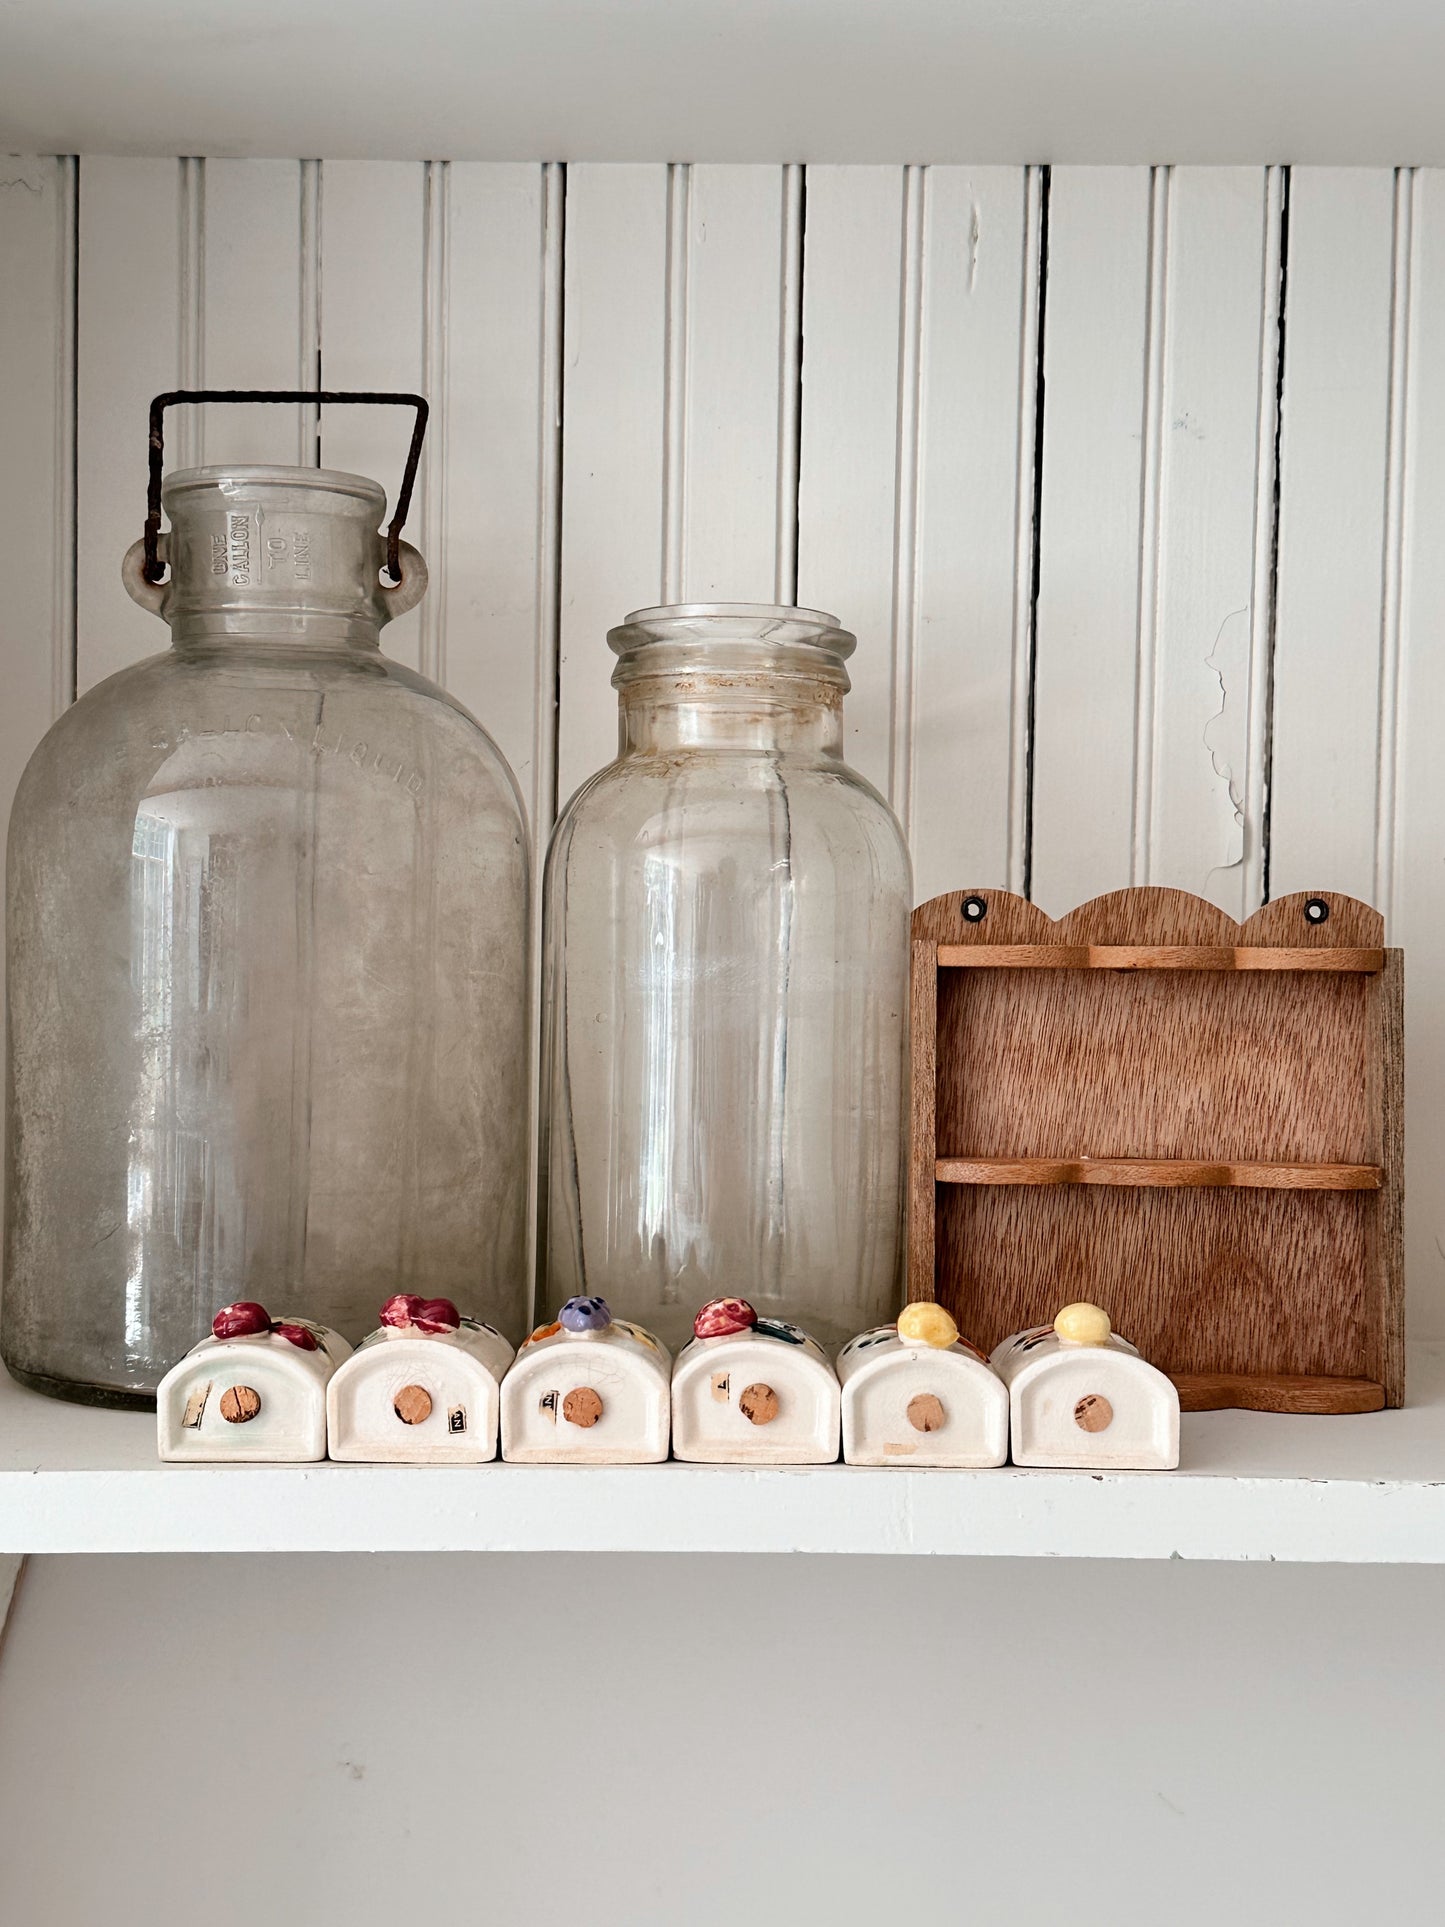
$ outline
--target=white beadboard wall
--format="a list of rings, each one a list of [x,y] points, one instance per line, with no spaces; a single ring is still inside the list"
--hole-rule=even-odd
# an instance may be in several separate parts
[[[1125,882],[1181,885],[1244,917],[1269,893],[1332,886],[1378,901],[1409,954],[1409,1299],[1417,1334],[1445,1328],[1445,824],[1437,719],[1445,719],[1445,562],[1433,534],[1445,517],[1445,173],[1409,168],[628,165],[80,158],[15,159],[0,171],[0,365],[5,433],[0,512],[8,548],[0,802],[58,706],[165,639],[120,589],[119,558],[142,524],[146,403],[171,385],[424,388],[435,412],[411,534],[430,556],[433,595],[390,633],[389,649],[446,682],[492,730],[520,776],[540,850],[560,801],[613,750],[614,708],[604,630],[630,608],[664,599],[795,600],[832,610],[860,633],[848,713],[850,757],[890,795],[912,838],[918,897],[969,882],[1026,889],[1052,914]],[[381,410],[203,410],[171,427],[168,459],[319,460],[397,484],[407,426]]]

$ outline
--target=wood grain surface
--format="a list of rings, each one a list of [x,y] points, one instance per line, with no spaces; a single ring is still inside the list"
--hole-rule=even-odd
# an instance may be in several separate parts
[[[1095,1299],[1152,1363],[1200,1381],[1191,1397],[1282,1410],[1362,1410],[1401,1400],[1402,969],[1398,952],[1383,952],[1379,913],[1334,893],[1307,893],[1269,905],[1243,926],[1188,893],[1148,888],[1111,893],[1055,922],[1012,894],[982,887],[934,899],[914,913],[914,996],[937,984],[933,1016],[916,1010],[910,1292],[938,1296],[974,1341],[988,1348],[1075,1298]],[[991,942],[1012,959],[1020,946],[1069,958],[1125,947],[1152,960],[1146,968],[969,967]],[[1284,969],[1198,965],[1200,950],[1212,957],[1275,951],[1300,959]],[[960,967],[935,969],[940,952],[963,952]],[[1306,1390],[1285,1380],[1330,1381]]]
[[[1319,1415],[1338,1415],[1381,1410],[1385,1404],[1385,1388],[1371,1379],[1213,1373],[1174,1373],[1173,1377],[1182,1410],[1194,1412],[1236,1409]]]

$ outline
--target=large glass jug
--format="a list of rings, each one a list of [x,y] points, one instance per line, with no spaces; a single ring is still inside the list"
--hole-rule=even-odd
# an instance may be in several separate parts
[[[545,887],[545,1041],[539,1262],[544,1304],[596,1293],[677,1348],[705,1299],[740,1293],[761,1313],[790,1317],[832,1346],[895,1312],[901,1293],[911,867],[899,826],[883,798],[842,760],[842,705],[853,638],[824,613],[753,605],[688,605],[640,611],[611,633],[620,703],[620,755],[573,796],[552,837]]]
[[[518,1337],[526,1319],[528,857],[521,803],[507,763],[476,721],[438,686],[380,653],[379,629],[425,591],[422,558],[403,544],[399,585],[381,584],[383,490],[360,476],[310,469],[205,467],[167,479],[169,581],[146,580],[137,543],[123,571],[131,594],[170,623],[172,647],[93,688],[46,735],[21,779],[9,833],[7,947],[9,1041],[3,1358],[15,1377],[46,1392],[102,1403],[145,1403],[162,1372],[208,1329],[216,1307],[243,1297],[327,1323],[357,1341],[394,1291],[446,1296]]]

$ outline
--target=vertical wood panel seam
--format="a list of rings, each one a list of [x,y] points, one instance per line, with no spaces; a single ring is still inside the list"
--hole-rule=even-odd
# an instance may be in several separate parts
[[[300,254],[298,297],[298,330],[297,389],[321,389],[320,228],[321,161],[303,159],[300,164],[298,221]],[[320,466],[320,407],[314,404],[298,411],[298,465]]]
[[[425,164],[423,188],[422,391],[431,404],[418,541],[429,567],[429,587],[419,609],[419,667],[422,674],[444,684],[446,680],[446,625],[447,601],[446,510],[449,449],[448,422],[449,236],[450,163],[431,160]]]
[[[802,164],[787,164],[782,171],[778,447],[776,498],[775,602],[795,606],[798,592],[798,522],[801,442],[802,310],[806,176]]]
[[[1242,819],[1241,901],[1235,914],[1245,918],[1262,904],[1264,893],[1264,808],[1268,749],[1267,726],[1271,664],[1273,555],[1277,520],[1277,471],[1281,358],[1281,251],[1284,183],[1282,167],[1270,166],[1264,172],[1263,262],[1256,415],[1256,435],[1245,768],[1240,804]]]
[[[923,309],[927,214],[928,169],[910,165],[903,170],[903,198],[894,533],[891,638],[892,672],[889,796],[907,839],[911,839],[913,808],[912,784],[918,591],[920,465],[922,457]]]
[[[177,161],[179,174],[178,211],[178,353],[177,386],[198,389],[204,386],[205,232],[205,161],[185,156]],[[198,406],[181,410],[172,433],[175,446],[173,466],[189,468],[204,462],[205,433],[204,410]]]
[[[1262,770],[1260,794],[1260,902],[1270,901],[1271,827],[1273,792],[1273,751],[1279,562],[1282,491],[1281,447],[1284,429],[1288,344],[1288,294],[1291,169],[1281,167],[1278,237],[1278,281],[1274,418],[1273,477],[1267,599],[1267,648],[1263,674]]]
[[[1037,714],[1038,609],[1042,582],[1046,367],[1052,168],[1046,164],[1040,171],[1039,211],[1037,336],[1032,498],[1031,502],[1032,552],[1028,616],[1027,756],[1024,777],[1024,852],[1022,894],[1032,901]]]
[[[1159,735],[1158,699],[1159,615],[1163,473],[1163,389],[1168,322],[1169,232],[1172,168],[1162,166],[1151,169],[1148,253],[1148,284],[1140,490],[1139,556],[1136,629],[1136,657],[1131,884],[1151,883],[1158,802],[1157,766]]]
[[[557,793],[560,725],[563,431],[565,404],[564,350],[565,326],[566,166],[554,162],[543,164],[538,262],[541,289],[538,349],[540,381],[534,654],[534,703],[531,801],[532,871],[529,934],[532,961],[529,1018],[529,1162],[526,1249],[527,1275],[537,1289],[542,993],[540,956],[543,916],[542,883],[550,832],[561,803]]]
[[[78,356],[78,227],[79,157],[65,156],[57,163],[57,280],[55,294],[60,323],[56,336],[53,511],[55,526],[51,651],[51,711],[55,718],[75,699],[78,674],[77,618],[78,538],[76,503],[78,464],[77,415]]]
[[[1009,890],[1022,894],[1027,890],[1029,822],[1029,778],[1033,661],[1033,617],[1037,523],[1036,491],[1042,395],[1042,361],[1043,201],[1045,169],[1032,165],[1023,171],[1024,216],[1017,429],[1007,815],[1007,882]]]
[[[566,210],[566,166],[562,163],[544,163],[539,264],[542,288],[539,350],[541,378],[535,661],[536,680],[533,799],[534,857],[539,865],[561,801],[557,791],[560,705],[560,627],[562,560],[563,427],[565,410],[564,351]]]
[[[1405,505],[1409,483],[1409,385],[1415,314],[1415,204],[1418,170],[1404,166],[1396,170],[1394,195],[1390,365],[1388,399],[1382,575],[1382,601],[1374,896],[1390,930],[1394,921],[1397,876],[1399,707],[1401,683],[1402,611],[1406,570],[1408,565]]]
[[[324,200],[326,189],[326,170],[324,161],[318,161],[316,168],[314,214],[315,230],[314,297],[316,340],[317,390],[325,390],[327,380],[324,348],[326,255],[324,228]],[[319,402],[316,411],[315,461],[317,466],[325,466],[326,456],[324,412]]]
[[[663,519],[662,594],[665,603],[682,601],[685,564],[687,417],[689,362],[689,264],[691,165],[673,162],[668,168],[666,226],[666,291],[664,376]]]

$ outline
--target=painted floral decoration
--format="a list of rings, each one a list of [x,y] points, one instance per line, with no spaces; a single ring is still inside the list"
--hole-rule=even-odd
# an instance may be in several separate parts
[[[801,1345],[807,1343],[807,1337],[801,1328],[787,1320],[771,1318],[756,1318],[753,1328],[757,1335],[774,1339],[790,1344]]]

